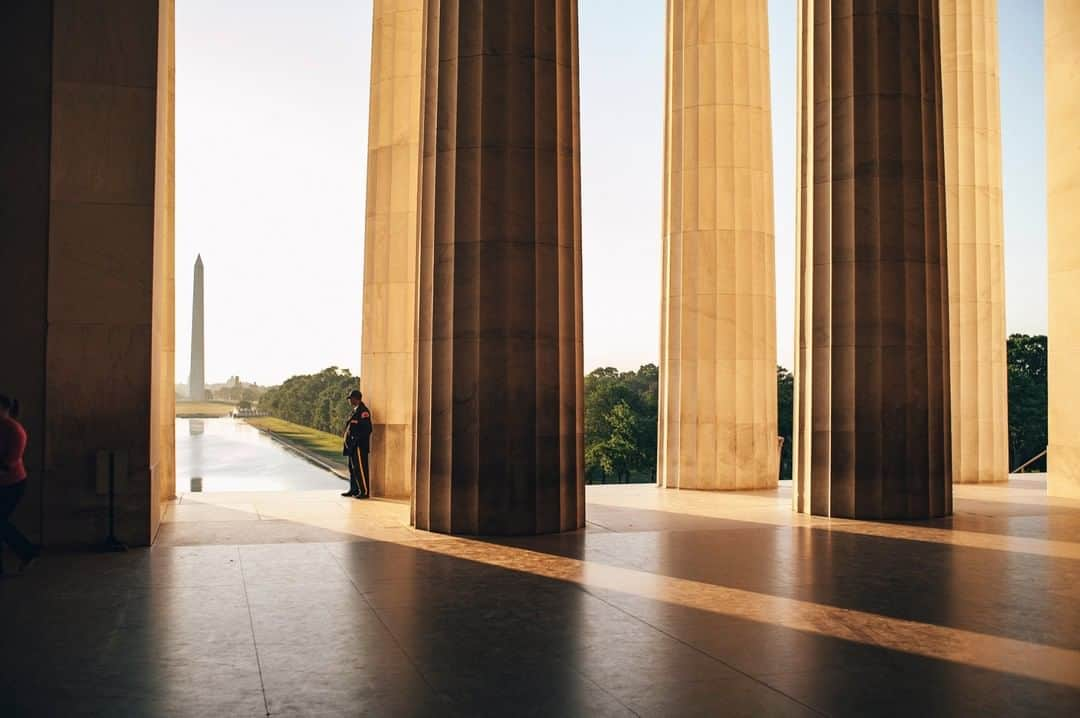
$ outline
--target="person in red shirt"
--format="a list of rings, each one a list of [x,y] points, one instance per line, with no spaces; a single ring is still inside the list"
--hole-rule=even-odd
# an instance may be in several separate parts
[[[0,558],[5,543],[12,548],[20,560],[20,571],[25,570],[37,557],[39,550],[11,523],[10,518],[25,492],[27,474],[23,460],[27,442],[26,429],[17,421],[18,401],[0,394]],[[4,571],[0,562],[0,574]]]

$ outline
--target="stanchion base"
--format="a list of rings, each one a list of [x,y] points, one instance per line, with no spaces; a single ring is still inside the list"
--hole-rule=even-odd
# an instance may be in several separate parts
[[[119,552],[125,552],[129,549],[126,545],[114,537],[110,537],[105,540],[105,542],[97,547],[97,551],[102,553]]]

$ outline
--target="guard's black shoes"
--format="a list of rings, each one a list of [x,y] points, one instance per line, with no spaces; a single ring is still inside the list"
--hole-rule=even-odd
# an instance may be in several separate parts
[[[362,494],[357,494],[356,493],[355,498],[360,499],[365,499],[369,498],[369,495],[364,493],[360,493]]]
[[[358,495],[357,493],[349,491],[348,491],[341,494],[342,497],[357,497]]]

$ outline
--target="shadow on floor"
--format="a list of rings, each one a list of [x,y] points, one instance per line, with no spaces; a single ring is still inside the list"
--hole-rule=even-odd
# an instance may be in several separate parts
[[[1077,661],[1076,562],[808,529],[708,519],[665,531],[600,531],[505,541],[455,539],[421,534],[411,542],[378,541],[286,520],[226,521],[165,525],[158,546],[121,555],[53,554],[26,577],[0,582],[4,648],[0,653],[0,715],[63,715],[502,716],[643,715],[1067,715],[1080,709],[1080,665],[987,670],[965,641],[897,650],[885,631],[898,625],[932,643],[942,634],[897,623],[859,625],[871,614],[1070,649],[1054,655]]]

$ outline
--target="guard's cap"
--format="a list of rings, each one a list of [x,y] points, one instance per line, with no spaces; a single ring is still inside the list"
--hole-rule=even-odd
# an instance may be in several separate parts
[[[362,393],[358,390],[355,389],[351,391],[347,397],[349,400],[354,398],[358,400],[362,398]]]

